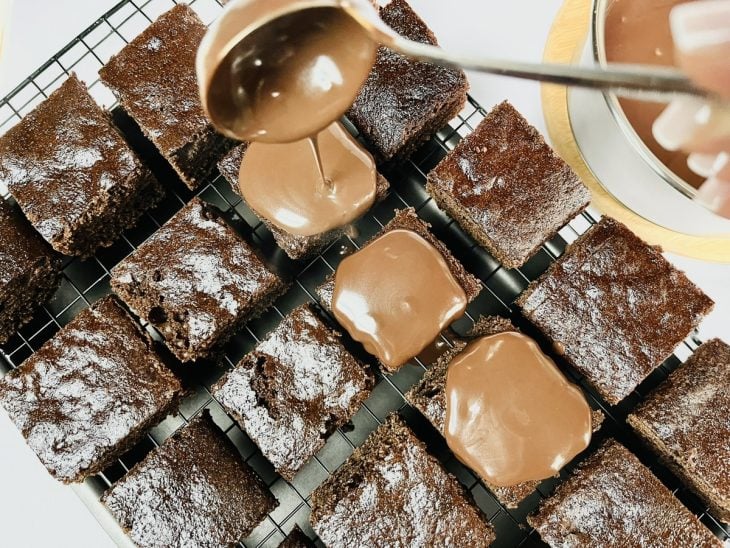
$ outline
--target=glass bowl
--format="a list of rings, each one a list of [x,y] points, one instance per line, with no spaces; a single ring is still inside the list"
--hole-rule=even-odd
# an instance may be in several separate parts
[[[649,136],[646,140],[642,138],[627,114],[643,109],[657,116],[665,105],[649,102],[620,98],[609,91],[603,94],[613,117],[627,139],[647,164],[665,181],[675,189],[691,199],[696,196],[696,188],[701,182],[700,177],[690,171],[686,164],[686,155],[679,153],[672,154],[674,162],[673,167],[668,166],[659,156],[670,156]],[[645,16],[656,17],[657,25],[669,36],[668,11],[683,0],[594,0],[592,15],[592,48],[594,61],[602,67],[612,61],[618,62],[617,55],[608,49],[606,39],[615,39],[607,29],[606,22],[609,17],[617,17],[609,11],[621,2],[628,5],[629,9],[641,6]],[[672,65],[672,52],[656,49],[656,54],[652,59],[645,55],[641,59],[637,58],[641,53],[641,48],[632,48],[623,54],[620,62],[649,62],[653,64]],[[646,2],[653,2],[649,8]],[[645,132],[651,133],[645,126]]]

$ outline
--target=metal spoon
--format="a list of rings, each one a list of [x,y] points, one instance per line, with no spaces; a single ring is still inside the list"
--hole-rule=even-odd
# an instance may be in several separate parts
[[[376,44],[380,44],[409,57],[448,67],[459,67],[487,73],[565,85],[612,91],[619,95],[666,101],[679,94],[708,97],[708,92],[699,88],[678,70],[640,65],[612,65],[605,68],[587,68],[570,65],[520,62],[451,53],[436,46],[411,41],[397,34],[380,19],[377,9],[370,0],[232,0],[210,28],[198,52],[197,68],[202,102],[209,117],[220,130],[232,137],[273,142],[287,142],[313,135],[345,112],[370,72]],[[326,13],[328,21],[350,26],[345,38],[337,43],[360,56],[349,59],[334,59],[347,76],[345,83],[313,90],[306,80],[322,76],[303,71],[309,65],[300,58],[308,53],[315,58],[308,45],[327,38],[327,34],[320,24]],[[276,113],[296,113],[296,119],[282,115]],[[315,54],[321,57],[327,53],[320,50]],[[267,72],[258,74],[262,66]]]

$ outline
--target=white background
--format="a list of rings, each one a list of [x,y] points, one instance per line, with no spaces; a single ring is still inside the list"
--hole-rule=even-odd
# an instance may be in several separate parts
[[[55,546],[81,548],[110,546],[111,542],[72,491],[51,479],[24,442],[4,413],[0,410],[0,545],[11,547]],[[412,0],[412,4],[440,38],[442,45],[454,49],[527,60],[539,60],[551,22],[560,4],[559,0]],[[115,4],[117,0],[17,0],[5,25],[8,32],[3,59],[0,65],[0,97],[4,95],[105,11]],[[702,337],[721,336],[730,341],[730,266],[702,264],[694,261],[672,257],[717,303],[716,310],[700,329]],[[535,125],[544,130],[538,85],[492,77],[471,75],[472,93],[486,107],[507,98]],[[3,13],[0,0],[0,19]]]

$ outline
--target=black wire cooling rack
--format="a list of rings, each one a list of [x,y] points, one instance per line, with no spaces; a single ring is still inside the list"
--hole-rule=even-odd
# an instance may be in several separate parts
[[[223,367],[203,365],[181,369],[185,382],[195,390],[183,403],[179,412],[151,430],[145,439],[104,472],[87,480],[77,492],[115,540],[122,540],[121,532],[113,525],[99,500],[100,494],[168,436],[206,408],[280,502],[278,506],[241,545],[248,547],[275,547],[297,523],[311,538],[316,538],[309,524],[310,493],[341,465],[390,412],[398,411],[431,451],[466,488],[497,531],[496,546],[530,546],[543,544],[525,519],[569,472],[574,462],[556,479],[546,480],[514,510],[503,507],[487,488],[451,455],[443,439],[420,414],[406,403],[403,395],[419,379],[430,364],[416,359],[393,375],[386,376],[376,369],[377,386],[350,423],[333,434],[320,452],[289,483],[277,475],[253,443],[226,414],[208,392],[213,383],[280,322],[284,315],[303,302],[316,302],[314,289],[335,269],[343,257],[359,248],[393,217],[395,210],[410,206],[432,226],[433,233],[449,247],[457,258],[481,280],[483,291],[451,329],[460,335],[469,330],[477,316],[490,314],[510,317],[522,330],[536,338],[549,353],[549,344],[519,316],[512,304],[515,298],[563,252],[566,246],[595,223],[597,215],[589,210],[569,223],[521,269],[505,269],[439,209],[424,190],[425,175],[465,135],[483,119],[486,113],[471,97],[463,113],[408,159],[382,169],[392,186],[388,197],[356,224],[358,236],[341,238],[310,262],[292,262],[275,244],[272,236],[219,175],[194,193],[187,189],[116,104],[112,93],[98,81],[98,69],[153,20],[174,5],[174,0],[126,0],[119,3],[67,45],[0,102],[0,134],[4,132],[51,93],[73,71],[87,84],[94,99],[111,110],[117,123],[166,188],[166,198],[112,245],[85,261],[66,258],[61,286],[53,298],[0,349],[0,375],[19,365],[83,309],[110,292],[109,269],[133,251],[195,195],[217,206],[242,236],[255,245],[273,268],[294,281],[291,290],[261,317],[249,323],[226,347]],[[606,421],[592,443],[593,448],[609,435],[627,445],[719,539],[730,539],[730,528],[713,517],[704,505],[647,451],[623,422],[627,413],[697,347],[700,341],[690,338],[630,396],[617,407],[608,407],[585,381],[555,355],[565,373],[583,388],[592,406],[606,414]],[[191,0],[190,4],[207,24],[215,18],[224,2],[217,0]],[[162,340],[151,325],[145,326],[155,339]],[[7,199],[7,188],[0,188],[0,194]]]

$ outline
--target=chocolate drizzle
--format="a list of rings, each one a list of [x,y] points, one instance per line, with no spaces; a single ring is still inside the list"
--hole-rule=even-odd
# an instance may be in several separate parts
[[[312,236],[346,225],[364,214],[375,202],[377,173],[373,159],[356,141],[339,122],[335,122],[318,135],[318,145],[325,160],[323,164],[324,175],[330,185],[322,185],[322,177],[308,139],[284,144],[254,143],[250,144],[242,160],[239,176],[239,188],[243,197],[256,213],[287,233],[303,236]]]

